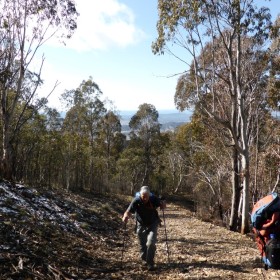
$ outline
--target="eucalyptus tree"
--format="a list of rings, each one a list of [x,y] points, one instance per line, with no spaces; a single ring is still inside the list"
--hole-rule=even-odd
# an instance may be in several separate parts
[[[143,171],[145,168],[145,163],[143,159],[143,150],[140,142],[136,145],[135,140],[132,146],[130,141],[129,145],[123,150],[123,151],[120,155],[119,160],[118,158],[116,167],[117,171],[117,179],[118,185],[122,186],[122,189],[126,192],[128,188],[131,195],[134,195],[136,190],[138,190],[140,185],[143,180]]]
[[[13,142],[12,136],[20,130],[21,117],[25,115],[24,111],[33,107],[35,110],[42,106],[42,102],[36,102],[37,98],[36,94],[42,82],[41,73],[44,61],[44,56],[41,60],[41,63],[36,72],[32,71],[31,65],[35,58],[38,50],[44,43],[58,31],[56,35],[61,35],[61,38],[70,37],[76,28],[76,23],[77,13],[74,2],[70,0],[53,1],[49,0],[42,1],[30,0],[0,0],[1,11],[0,20],[0,92],[1,108],[0,112],[1,116],[2,130],[1,163],[0,176],[9,179],[12,177],[12,164],[13,150],[12,146]],[[15,116],[16,106],[21,102],[25,104],[22,108],[22,113]]]
[[[106,112],[105,103],[101,100],[102,92],[97,84],[90,78],[81,82],[79,87],[73,90],[67,90],[62,95],[62,99],[69,109],[66,114],[63,127],[63,131],[69,138],[66,156],[66,171],[68,175],[66,183],[68,189],[70,180],[69,176],[71,174],[70,170],[74,167],[71,163],[75,162],[75,179],[72,181],[76,187],[79,186],[82,188],[86,185],[91,188],[100,183],[102,174],[98,171],[102,170],[102,160],[99,155],[98,137],[102,128],[101,123]],[[89,175],[87,179],[85,173]]]
[[[41,144],[40,161],[40,165],[38,165],[41,171],[44,175],[44,181],[42,180],[42,176],[40,176],[40,183],[47,185],[49,187],[62,187],[62,182],[63,168],[62,170],[63,162],[63,148],[65,145],[65,140],[62,134],[63,119],[60,114],[56,109],[50,108],[46,108],[44,112],[45,120],[46,118],[45,124],[47,133],[45,135]]]
[[[253,195],[254,201],[258,200],[268,192],[275,191],[279,188],[280,176],[280,156],[279,145],[280,141],[279,134],[279,119],[280,97],[279,91],[280,89],[280,57],[279,53],[280,49],[280,17],[279,14],[271,29],[272,41],[270,46],[269,61],[270,67],[268,73],[267,82],[265,85],[267,93],[267,108],[273,112],[272,116],[263,115],[258,123],[258,130],[261,132],[257,139],[255,162],[256,168]]]
[[[255,175],[254,173],[255,181],[254,187],[252,190],[252,201],[255,202],[270,192],[275,191],[279,188],[280,172],[280,123],[279,118],[270,115],[264,115],[262,121],[259,122],[259,135],[256,139],[257,142],[254,146],[256,150],[252,160],[257,168],[255,170]]]
[[[163,162],[164,164],[167,183],[169,190],[173,193],[177,193],[181,191],[189,191],[185,188],[190,185],[187,178],[188,176],[190,154],[191,154],[188,143],[190,139],[186,139],[185,135],[189,136],[186,131],[188,128],[188,124],[179,126],[174,132],[168,132],[169,142],[170,143],[164,152],[163,157]]]
[[[31,184],[42,183],[43,186],[47,182],[47,178],[45,176],[46,167],[46,163],[43,159],[47,155],[44,151],[48,150],[49,152],[49,147],[45,149],[44,147],[46,147],[45,143],[48,135],[46,122],[46,116],[38,112],[34,113],[33,109],[31,108],[25,111],[26,117],[29,119],[21,129],[19,133],[13,135],[13,154],[16,159],[16,164],[12,163],[14,178],[18,181],[22,180],[26,183]]]
[[[245,233],[249,231],[249,177],[250,161],[249,146],[251,138],[254,111],[258,106],[254,101],[256,95],[261,95],[260,83],[267,68],[268,59],[264,52],[269,36],[271,25],[271,17],[268,8],[257,8],[251,0],[226,0],[216,1],[212,0],[192,1],[181,1],[179,6],[178,1],[158,0],[159,19],[157,24],[158,36],[152,46],[154,53],[172,52],[168,45],[169,41],[184,48],[190,55],[192,59],[189,70],[178,82],[176,93],[176,105],[183,110],[195,104],[198,109],[225,127],[231,138],[229,145],[233,146],[232,165],[233,182],[232,211],[231,223],[236,217],[237,207],[238,185],[242,186],[243,198],[241,232]],[[239,154],[241,158],[240,166],[236,165]]]
[[[105,175],[107,179],[107,185],[110,180],[116,172],[116,162],[124,148],[126,136],[121,133],[121,125],[120,118],[117,114],[112,111],[108,111],[100,120],[100,127],[97,140],[98,144],[100,157],[105,158],[106,166],[106,170]]]
[[[270,69],[267,87],[268,95],[268,102],[270,106],[273,110],[278,111],[280,110],[280,93],[279,95],[280,87],[280,16],[279,14],[276,20],[273,25],[272,29],[273,39],[270,48],[271,49],[270,58],[271,67]]]
[[[254,189],[252,190],[254,201],[258,200],[264,195],[266,191],[271,191],[274,184],[274,189],[278,188],[280,177],[279,160],[280,158],[279,147],[279,120],[280,96],[279,92],[280,88],[280,57],[279,53],[280,49],[280,17],[279,14],[271,29],[272,41],[270,45],[269,60],[269,66],[267,80],[264,86],[264,92],[267,92],[267,101],[266,108],[273,112],[272,116],[260,112],[261,116],[257,122],[259,134],[256,138],[256,144],[254,161],[255,159]],[[272,174],[270,180],[265,175],[267,174]],[[265,188],[261,189],[263,185],[268,185],[269,189]],[[265,167],[267,172],[263,172]]]
[[[193,117],[191,122],[187,124],[185,135],[183,143],[188,153],[188,165],[189,177],[193,180],[189,180],[193,186],[193,191],[197,198],[197,208],[201,207],[207,213],[216,219],[217,217],[223,220],[225,212],[229,213],[230,203],[227,198],[228,198],[231,191],[230,184],[230,163],[228,159],[230,156],[225,140],[224,133],[224,129],[222,125],[218,124],[212,119],[207,118],[207,116],[194,111]]]
[[[69,108],[66,113],[62,128],[63,136],[67,144],[63,147],[64,163],[64,175],[63,175],[65,182],[64,184],[67,190],[72,189],[83,189],[86,183],[84,181],[84,174],[88,174],[88,168],[85,167],[88,163],[88,152],[87,147],[89,147],[88,132],[86,128],[85,122],[84,118],[86,114],[86,109],[83,105],[82,101],[81,92],[79,89],[75,90],[66,91],[62,94],[66,101],[73,102],[73,103]]]
[[[131,128],[130,137],[131,138],[130,142],[141,149],[143,154],[143,173],[142,178],[140,184],[144,185],[149,184],[151,175],[154,167],[152,163],[152,154],[153,150],[156,146],[160,135],[160,124],[158,120],[159,114],[155,107],[150,104],[144,103],[139,106],[138,110],[135,115],[133,115],[129,123],[129,127]]]
[[[280,18],[279,14],[273,26],[272,31],[274,37],[271,46],[271,51],[270,60],[271,66],[267,85],[268,97],[268,103],[270,107],[277,116],[269,122],[265,129],[270,128],[267,133],[268,137],[272,139],[268,149],[268,153],[266,155],[266,162],[269,170],[268,174],[276,174],[276,179],[273,185],[274,185],[273,190],[279,189],[280,183],[280,132],[279,128],[280,122],[279,123],[280,100],[280,50]],[[265,144],[269,141],[263,141]],[[272,168],[273,172],[270,171]]]

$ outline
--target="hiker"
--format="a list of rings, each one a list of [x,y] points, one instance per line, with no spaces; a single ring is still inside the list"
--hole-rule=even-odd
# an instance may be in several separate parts
[[[253,231],[255,234],[255,239],[263,261],[265,265],[265,269],[272,268],[276,269],[280,269],[280,238],[280,198],[276,192],[273,192],[259,200],[254,206],[251,215],[251,220],[253,227]]]
[[[139,240],[140,250],[140,256],[143,262],[143,265],[147,265],[149,271],[155,270],[154,261],[155,254],[156,250],[157,234],[158,225],[161,223],[158,213],[156,209],[159,207],[163,210],[166,206],[165,201],[160,199],[156,196],[152,194],[147,186],[143,186],[140,190],[139,195],[134,198],[125,212],[122,219],[125,224],[128,220],[134,213],[136,216],[136,232]]]

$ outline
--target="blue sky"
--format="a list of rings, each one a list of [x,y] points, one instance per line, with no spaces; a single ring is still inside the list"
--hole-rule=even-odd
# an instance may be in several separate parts
[[[119,111],[128,110],[137,110],[140,104],[147,103],[154,105],[157,110],[175,109],[174,96],[178,76],[173,75],[188,69],[186,64],[167,54],[159,56],[152,53],[151,46],[157,35],[156,27],[157,17],[157,0],[76,0],[78,11],[81,15],[78,19],[78,28],[72,38],[66,42],[66,46],[57,43],[53,39],[43,46],[39,53],[44,53],[45,59],[43,71],[43,78],[45,82],[42,92],[47,94],[58,79],[60,83],[49,98],[49,106],[61,110],[59,98],[64,91],[77,88],[82,81],[88,79],[90,75],[103,92],[103,98],[107,98],[112,101],[115,109]],[[274,7],[273,11],[274,17],[279,10],[279,0],[272,0],[269,6]],[[256,1],[266,5],[266,1]]]

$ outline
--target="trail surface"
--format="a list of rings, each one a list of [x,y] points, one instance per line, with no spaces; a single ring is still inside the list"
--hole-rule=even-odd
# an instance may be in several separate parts
[[[200,221],[193,216],[191,212],[175,205],[169,205],[165,212],[168,245],[170,253],[169,263],[166,248],[166,239],[164,227],[159,228],[159,236],[156,261],[157,265],[157,271],[144,273],[140,268],[137,253],[138,245],[136,236],[130,230],[130,239],[124,257],[125,261],[123,275],[123,279],[241,279],[280,279],[280,271],[270,269],[266,271],[260,259],[259,252],[256,248],[255,242],[250,238],[237,233],[231,232],[224,228]]]
[[[173,203],[169,202],[165,214],[167,241],[164,226],[159,227],[156,259],[157,271],[149,272],[141,267],[138,254],[138,241],[134,231],[134,222],[130,221],[125,232],[121,218],[124,211],[131,200],[131,197],[108,194],[96,194],[92,193],[76,194],[55,190],[36,189],[0,181],[0,280],[92,280],[119,279],[128,280],[160,279],[164,280],[189,279],[234,279],[238,280],[257,279],[280,279],[280,270],[265,270],[255,243],[251,238],[197,219],[189,209],[179,204],[178,200]],[[169,249],[169,260],[167,251],[166,243]]]

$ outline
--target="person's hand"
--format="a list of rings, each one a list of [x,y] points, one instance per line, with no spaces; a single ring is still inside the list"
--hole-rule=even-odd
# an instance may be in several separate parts
[[[123,216],[122,220],[124,223],[128,223],[127,222],[129,218],[129,216],[127,212],[125,212]]]

